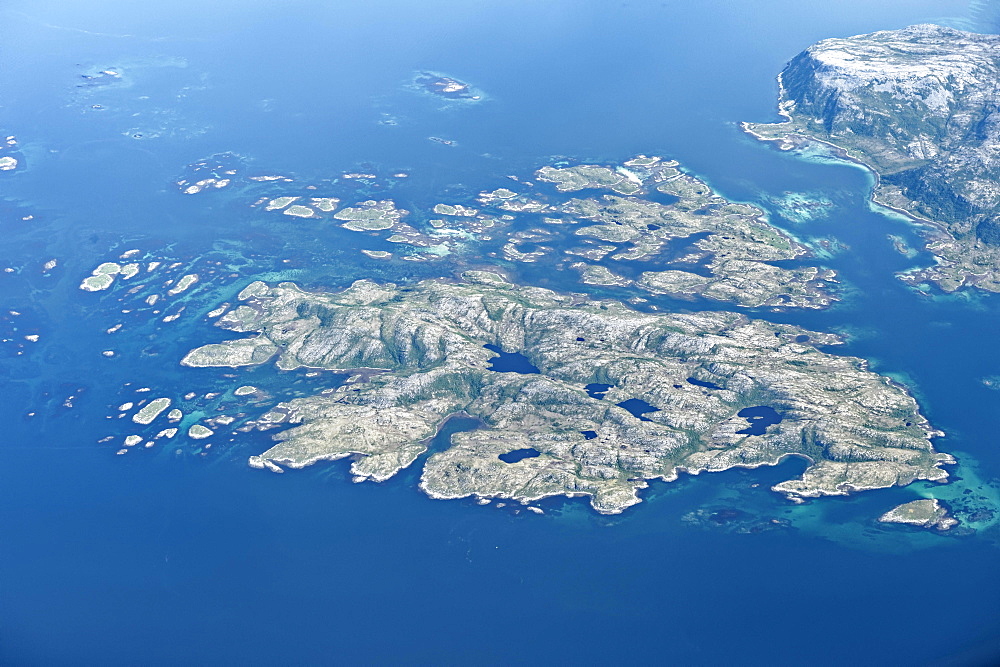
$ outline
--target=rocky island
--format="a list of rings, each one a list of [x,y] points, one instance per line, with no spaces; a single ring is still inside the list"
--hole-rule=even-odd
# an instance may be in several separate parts
[[[921,499],[899,505],[880,517],[879,521],[883,523],[892,523],[912,525],[918,527],[943,531],[949,530],[960,522],[950,516],[947,509],[936,499]]]
[[[947,478],[942,466],[955,460],[933,449],[930,439],[937,436],[904,388],[868,370],[864,360],[825,353],[815,346],[839,343],[835,336],[752,319],[736,313],[644,314],[619,303],[512,284],[497,274],[472,271],[460,281],[425,280],[406,287],[361,280],[339,293],[309,293],[291,283],[252,283],[238,295],[242,303],[218,320],[218,326],[251,336],[193,349],[181,362],[189,366],[246,366],[275,360],[279,369],[311,368],[350,373],[342,387],[279,404],[256,421],[258,429],[281,428],[275,446],[250,460],[252,466],[279,470],[350,457],[355,481],[384,481],[425,456],[420,487],[433,498],[509,498],[524,502],[552,496],[588,496],[596,511],[615,514],[641,501],[637,493],[655,479],[676,480],[680,474],[777,464],[790,455],[805,460],[805,472],[772,488],[794,500]],[[480,427],[455,434],[442,446],[434,438],[447,420],[456,414],[478,418]]]
[[[933,282],[949,293],[967,284],[995,292],[1000,291],[1000,115],[1000,93],[995,85],[1000,78],[1000,36],[976,34],[935,25],[918,25],[899,30],[821,41],[792,59],[779,76],[779,111],[786,121],[775,124],[745,123],[744,128],[761,139],[777,142],[782,149],[790,150],[810,142],[823,142],[838,156],[869,166],[878,176],[873,198],[879,203],[929,223],[928,250],[936,256],[937,265],[902,274],[909,283]]]
[[[434,95],[455,100],[478,101],[482,99],[482,94],[467,83],[441,73],[426,71],[421,71],[416,73],[412,84],[421,90]]]

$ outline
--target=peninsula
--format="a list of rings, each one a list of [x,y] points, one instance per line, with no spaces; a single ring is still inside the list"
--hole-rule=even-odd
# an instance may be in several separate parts
[[[1000,293],[1000,159],[1000,92],[995,85],[1000,78],[1000,36],[970,33],[935,25],[915,25],[904,29],[821,41],[792,59],[779,76],[779,112],[786,120],[777,124],[744,123],[745,129],[762,140],[775,141],[785,151],[816,141],[827,145],[837,156],[867,165],[878,176],[873,198],[877,203],[906,213],[930,225],[927,249],[936,256],[936,264],[901,275],[909,283],[933,282],[948,293],[967,285]]]

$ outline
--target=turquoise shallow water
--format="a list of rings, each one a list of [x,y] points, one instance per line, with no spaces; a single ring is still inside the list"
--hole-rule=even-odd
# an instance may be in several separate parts
[[[793,507],[765,489],[802,469],[800,462],[653,485],[641,505],[614,519],[595,515],[582,502],[542,502],[546,515],[426,499],[417,489],[414,469],[383,485],[352,484],[341,462],[275,476],[247,468],[246,457],[267,447],[267,434],[241,434],[205,450],[193,440],[113,456],[117,445],[97,441],[134,432],[113,407],[137,397],[223,391],[235,382],[255,384],[277,399],[312,393],[342,380],[259,368],[233,378],[218,369],[183,369],[176,363],[189,348],[226,337],[201,317],[257,277],[336,289],[359,277],[400,280],[451,273],[456,265],[371,261],[357,253],[357,235],[267,215],[248,206],[264,190],[245,188],[182,197],[174,185],[188,165],[217,153],[255,173],[287,174],[356,200],[389,195],[411,211],[501,186],[554,159],[622,160],[638,153],[674,156],[731,199],[754,202],[803,240],[836,239],[825,260],[846,282],[846,301],[825,312],[751,314],[851,335],[842,352],[869,358],[876,370],[909,384],[933,424],[949,434],[937,446],[960,457],[957,489],[976,488],[1000,475],[995,432],[1000,395],[980,380],[1000,373],[1000,300],[981,294],[919,296],[892,275],[929,258],[897,254],[886,234],[918,242],[907,223],[869,210],[870,176],[858,168],[778,153],[739,133],[736,121],[774,119],[775,75],[787,59],[817,39],[935,20],[970,20],[965,2],[845,3],[827,6],[781,1],[760,8],[733,2],[652,3],[351,3],[155,3],[139,14],[126,3],[104,3],[101,9],[54,1],[6,4],[0,130],[17,135],[27,169],[0,180],[0,263],[16,271],[0,274],[0,415],[5,426],[0,492],[0,659],[11,664],[238,662],[274,663],[365,662],[448,663],[657,660],[694,663],[967,664],[997,656],[1000,603],[996,528],[962,539],[880,527],[870,520],[894,505],[932,491],[919,485]],[[76,289],[93,267],[131,248],[201,274],[202,281],[154,318],[138,296]],[[414,70],[441,71],[473,83],[489,97],[478,105],[446,104],[405,88]],[[520,280],[579,291],[575,276],[514,264]],[[787,192],[827,203],[807,221],[789,207]],[[81,89],[81,74],[119,67],[123,80]],[[347,171],[376,172],[375,183],[322,183]],[[207,415],[231,397],[186,402]],[[718,306],[658,299],[657,307],[694,309]],[[629,293],[611,288],[593,293],[624,298]],[[186,306],[175,323],[160,320]]]

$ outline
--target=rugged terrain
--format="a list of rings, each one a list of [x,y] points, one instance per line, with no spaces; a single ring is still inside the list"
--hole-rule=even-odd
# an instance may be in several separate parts
[[[675,480],[679,474],[776,464],[791,454],[808,462],[803,475],[773,487],[793,498],[834,495],[948,476],[939,466],[953,459],[934,450],[929,439],[937,434],[919,413],[914,399],[900,386],[868,370],[863,360],[821,352],[815,345],[836,345],[837,337],[751,319],[736,313],[645,314],[615,302],[514,285],[494,273],[468,272],[461,281],[427,280],[408,287],[362,281],[339,293],[309,293],[288,282],[273,287],[257,281],[240,293],[241,304],[219,320],[220,327],[254,335],[194,349],[181,362],[190,366],[245,366],[276,360],[279,369],[310,368],[351,372],[351,378],[341,388],[280,404],[257,421],[260,428],[282,427],[275,446],[250,461],[258,467],[302,467],[318,461],[354,457],[351,469],[357,480],[385,480],[424,456],[430,441],[450,415],[467,414],[482,420],[481,428],[456,434],[426,459],[420,486],[434,498],[491,497],[528,501],[554,495],[586,495],[599,512],[616,513],[640,501],[637,493],[652,479]],[[757,432],[739,411],[765,405],[781,417]],[[521,372],[501,372],[493,367],[497,350],[521,355]]]
[[[745,123],[745,128],[762,139],[778,141],[783,149],[792,149],[814,139],[831,144],[839,154],[870,166],[879,176],[875,192],[876,201],[933,223],[927,248],[937,257],[937,265],[903,275],[908,282],[932,281],[948,292],[969,284],[991,291],[1000,291],[1000,90],[1000,36],[976,34],[934,25],[918,25],[903,29],[821,41],[792,59],[780,75],[780,111],[787,121],[776,124]]]

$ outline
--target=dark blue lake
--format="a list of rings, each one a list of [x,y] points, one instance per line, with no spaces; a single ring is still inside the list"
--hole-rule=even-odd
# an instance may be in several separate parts
[[[597,516],[582,499],[540,501],[541,516],[518,507],[431,500],[419,491],[416,466],[383,484],[352,484],[346,460],[277,475],[247,467],[247,457],[270,447],[270,433],[236,433],[202,442],[179,437],[114,455],[135,424],[118,417],[118,405],[167,395],[205,416],[232,410],[234,385],[254,385],[262,394],[247,410],[337,387],[345,376],[297,371],[182,368],[177,362],[194,346],[230,338],[204,316],[257,278],[336,290],[362,277],[400,282],[454,275],[461,267],[368,258],[357,249],[393,251],[393,244],[253,208],[256,189],[229,189],[186,196],[175,186],[188,165],[227,151],[246,173],[293,177],[320,186],[345,173],[377,174],[378,179],[339,179],[335,196],[394,200],[413,211],[444,201],[469,201],[558,158],[617,162],[639,153],[674,157],[730,199],[755,203],[772,212],[772,221],[808,242],[835,238],[845,250],[822,259],[846,284],[845,301],[822,313],[747,311],[749,315],[848,335],[848,343],[828,351],[870,359],[873,369],[909,386],[932,423],[947,433],[935,446],[960,458],[954,474],[986,495],[1000,476],[995,427],[1000,395],[982,380],[1000,372],[1000,298],[978,292],[921,296],[892,275],[930,257],[905,258],[885,237],[893,233],[920,247],[913,227],[869,208],[871,177],[861,169],[782,154],[743,135],[739,120],[775,120],[776,74],[788,59],[817,40],[936,20],[975,27],[985,4],[951,0],[737,3],[719,0],[682,3],[507,0],[503,2],[161,2],[9,0],[0,8],[4,29],[0,131],[17,136],[27,169],[0,173],[0,269],[0,337],[0,454],[0,662],[7,664],[587,664],[640,658],[682,664],[986,664],[1000,656],[1000,576],[997,529],[957,538],[876,523],[875,518],[895,505],[931,493],[923,484],[793,505],[767,488],[802,473],[804,461],[652,483],[641,504],[616,517]],[[122,290],[88,293],[77,288],[94,267],[133,248],[197,268],[202,281],[156,317]],[[625,299],[625,289],[584,287],[575,273],[507,262],[511,279],[557,289]],[[442,72],[473,84],[489,98],[472,105],[406,89],[416,71]],[[781,217],[773,203],[790,191],[825,197],[834,204],[826,216],[801,224]],[[714,305],[654,297],[646,307],[697,311]],[[81,76],[111,68],[124,76],[99,85]],[[531,372],[508,366],[499,348],[495,371]],[[525,618],[512,633],[506,619]]]
[[[622,407],[638,419],[648,421],[650,420],[643,415],[654,412],[660,409],[641,399],[631,398],[616,404],[620,407]]]
[[[775,409],[768,406],[755,406],[742,409],[736,415],[745,418],[750,426],[745,429],[736,432],[741,434],[756,435],[764,435],[768,426],[780,423],[782,421],[782,417]]]
[[[531,363],[529,359],[525,355],[514,352],[506,352],[496,345],[488,344],[483,346],[492,352],[496,353],[498,356],[488,360],[490,370],[497,372],[509,372],[525,374],[536,374],[540,372],[538,368]]]
[[[533,448],[523,448],[499,455],[498,458],[506,463],[516,463],[525,459],[537,457],[541,454],[539,451]]]
[[[685,380],[690,384],[708,389],[719,390],[724,388],[715,383],[709,381],[701,380],[693,377],[689,377]]]
[[[599,383],[591,383],[585,386],[585,390],[591,398],[595,398],[602,401],[606,394],[614,385]]]

